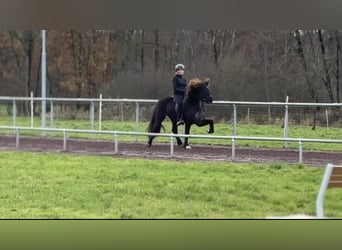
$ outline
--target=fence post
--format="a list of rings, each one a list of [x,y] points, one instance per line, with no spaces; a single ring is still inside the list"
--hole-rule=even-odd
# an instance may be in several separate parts
[[[63,130],[63,151],[66,151],[67,147],[67,135],[66,130]]]
[[[272,107],[268,106],[268,119],[270,126],[271,124],[271,119],[272,121],[271,116],[271,108]]]
[[[13,100],[12,104],[13,102],[12,109],[12,115],[13,117],[12,116],[13,120],[12,118],[13,122],[13,126],[16,126],[16,102],[14,98]]]
[[[117,154],[118,152],[118,136],[116,130],[114,133],[114,153]]]
[[[288,136],[288,105],[286,104],[285,106],[285,110],[284,125],[284,138],[286,138],[287,140]],[[284,147],[287,148],[288,148],[288,143],[286,140],[284,143]],[[289,103],[288,102],[289,98],[287,95],[286,99],[286,103]]]
[[[47,75],[46,58],[46,30],[42,30],[41,33],[42,39],[41,54],[42,52],[41,61],[41,98],[42,96],[41,105],[41,127],[44,128],[46,127],[46,79]],[[40,135],[44,136],[46,135],[46,131],[42,131],[42,134]]]
[[[124,122],[124,105],[122,101],[121,104],[121,122]]]
[[[16,129],[16,148],[19,148],[19,131],[20,130]]]
[[[233,162],[235,159],[235,140],[236,139],[232,138],[232,157],[231,158]]]
[[[330,163],[328,163],[325,168],[324,174],[322,179],[321,183],[316,200],[316,216],[319,218],[324,218],[324,212],[323,203],[326,190],[328,186],[329,182],[334,166]]]
[[[236,108],[237,109],[235,104],[233,104],[233,136],[236,136],[237,132],[237,127],[236,129],[237,125],[237,112]]]
[[[30,101],[30,105],[31,111],[30,109],[31,113],[30,111],[31,117],[31,127],[35,126],[34,125],[34,118],[33,120],[34,116],[34,103],[33,96],[33,92],[31,91],[30,95],[31,99]]]
[[[94,103],[95,102],[91,101],[90,106],[90,122],[91,130],[94,130]]]
[[[102,115],[102,94],[100,94],[99,100],[100,98],[99,103],[99,131],[101,131],[101,127],[102,123],[101,125]]]
[[[326,126],[328,130],[329,127],[329,120],[328,111],[326,107],[325,111],[326,119]]]
[[[173,139],[174,136],[175,135],[171,134],[170,139],[170,156],[173,157],[174,155],[174,137]]]
[[[54,117],[54,107],[53,109],[54,105],[53,107],[53,102],[54,101],[50,100],[50,127],[52,128],[53,127]]]
[[[247,120],[249,126],[250,124],[250,107],[248,107],[247,112]]]
[[[136,115],[135,113],[136,119],[136,132],[139,132],[139,115],[140,111],[139,113],[140,109],[139,104],[140,103],[136,102]],[[138,140],[139,136],[136,136],[136,142],[138,142]]]
[[[301,140],[299,140],[299,163],[303,163],[303,144]]]

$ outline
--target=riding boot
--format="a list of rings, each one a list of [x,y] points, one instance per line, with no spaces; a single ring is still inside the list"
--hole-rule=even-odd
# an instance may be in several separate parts
[[[184,123],[184,122],[183,118],[179,118],[176,124],[177,126],[185,124]]]
[[[175,95],[174,97],[175,105],[175,109],[177,116],[177,126],[184,124],[183,117],[183,96],[181,95]]]
[[[177,110],[177,122],[176,124],[177,126],[182,125],[184,124],[183,115],[183,109],[181,105],[178,105]]]

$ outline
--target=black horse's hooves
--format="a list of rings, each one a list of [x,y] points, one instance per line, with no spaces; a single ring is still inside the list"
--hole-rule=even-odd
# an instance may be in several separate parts
[[[210,134],[214,133],[214,130],[209,130],[208,133]]]

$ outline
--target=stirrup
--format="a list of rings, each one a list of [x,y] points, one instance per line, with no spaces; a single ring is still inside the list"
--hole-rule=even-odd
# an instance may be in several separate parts
[[[183,125],[184,123],[184,121],[182,120],[178,120],[180,121],[177,121],[176,125],[179,126],[179,125]]]

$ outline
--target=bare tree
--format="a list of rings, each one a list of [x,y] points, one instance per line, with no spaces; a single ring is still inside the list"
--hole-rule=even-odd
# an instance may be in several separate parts
[[[57,96],[93,97],[102,91],[116,97],[130,97],[153,98],[170,92],[170,79],[173,65],[181,61],[187,68],[187,77],[210,77],[212,81],[212,92],[216,98],[233,100],[270,101],[283,101],[286,95],[290,95],[291,101],[317,101],[327,100],[339,102],[341,97],[340,82],[340,31],[329,32],[325,30],[317,31],[304,30],[282,31],[212,30],[161,30],[124,29],[120,30],[49,31],[47,38],[47,58],[49,91]],[[12,31],[0,33],[0,60],[2,68],[0,72],[1,88],[8,86],[5,93],[14,93],[27,96],[32,89],[39,93],[38,80],[40,76],[40,59],[38,31]],[[9,81],[17,88],[10,86]]]
[[[31,85],[32,81],[32,69],[34,61],[35,40],[38,34],[32,30],[22,31],[10,30],[9,32],[12,42],[12,49],[15,55],[17,66],[19,76],[25,71],[25,79],[24,96],[30,96],[30,92],[34,89]],[[27,102],[23,107],[23,112],[26,113],[29,111],[28,104]],[[22,51],[16,45],[15,45],[17,41],[21,45]],[[23,54],[25,59],[26,60],[21,60]]]
[[[140,49],[140,58],[141,72],[144,73],[145,67],[145,62],[144,64],[145,58],[145,52],[144,48],[145,38],[145,31],[143,30],[140,31],[141,36]]]
[[[212,38],[212,43],[214,59],[215,64],[218,65],[219,55],[217,41],[218,31],[216,30],[212,30],[210,31]]]
[[[336,76],[336,102],[339,103],[340,101],[340,87],[339,89],[340,83],[340,55],[341,49],[339,35],[339,30],[335,31],[336,47],[336,57],[335,61],[336,65],[335,78]]]
[[[159,70],[160,58],[160,45],[159,36],[159,32],[160,31],[156,30],[154,32],[155,41],[154,39],[154,67],[157,72]]]
[[[301,59],[304,72],[306,81],[309,91],[311,97],[315,100],[318,98],[317,93],[314,88],[309,75],[310,74],[309,71],[308,64],[305,57],[304,52],[302,41],[302,36],[299,30],[296,30],[295,32],[295,36],[297,40],[297,52],[299,55]]]
[[[326,52],[325,45],[323,39],[322,30],[318,30],[318,39],[319,39],[322,56],[324,74],[325,74],[323,78],[322,76],[322,80],[325,86],[328,93],[329,98],[331,102],[334,102],[334,98],[333,91],[331,85],[331,80],[329,72],[329,70],[326,57]]]

